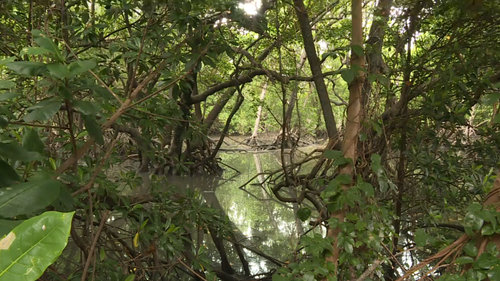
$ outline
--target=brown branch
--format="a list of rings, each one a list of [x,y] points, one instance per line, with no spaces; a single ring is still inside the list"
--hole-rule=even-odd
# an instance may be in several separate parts
[[[38,124],[33,124],[21,122],[15,121],[10,121],[7,123],[14,125],[25,126],[36,127],[45,128],[58,129],[67,130],[70,128],[66,127],[54,126]]]
[[[291,81],[302,81],[307,82],[314,81],[314,77],[300,76],[292,75],[294,76],[286,76],[282,75],[277,72],[271,70],[263,69],[258,69],[250,72],[244,75],[240,75],[239,77],[219,84],[208,89],[204,92],[198,95],[192,96],[189,101],[191,105],[192,104],[199,103],[206,100],[210,96],[220,91],[231,87],[238,86],[252,82],[254,77],[262,75],[266,75],[271,74],[274,79],[283,83],[287,84]],[[322,73],[322,77],[325,77],[340,74],[340,71],[332,71],[328,72]]]
[[[90,189],[92,186],[97,176],[100,172],[104,164],[109,158],[114,147],[117,141],[117,134],[115,134],[115,138],[113,139],[106,152],[105,155],[92,175],[92,176],[89,182],[85,186],[74,192],[72,194],[73,197],[77,195]]]
[[[103,130],[110,128],[123,113],[128,110],[132,102],[147,84],[158,75],[159,75],[159,71],[163,69],[166,65],[166,61],[162,61],[155,70],[148,75],[137,87],[127,99],[121,106],[108,120],[102,127]],[[94,139],[90,139],[77,151],[75,155],[66,160],[55,172],[56,175],[60,174],[67,170],[74,163],[78,161],[94,143]]]
[[[90,265],[90,263],[92,260],[92,256],[100,236],[100,234],[106,222],[108,216],[111,210],[107,210],[109,211],[106,211],[101,220],[101,222],[94,236],[94,238],[91,246],[89,252],[85,266],[83,271],[81,281],[85,281],[87,276]]]

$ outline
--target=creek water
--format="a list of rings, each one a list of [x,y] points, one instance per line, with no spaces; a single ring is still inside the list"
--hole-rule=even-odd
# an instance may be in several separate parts
[[[282,262],[289,262],[294,260],[301,235],[308,229],[308,221],[304,222],[298,220],[296,215],[299,208],[303,207],[296,204],[279,202],[272,193],[273,182],[268,179],[269,175],[282,168],[282,160],[287,165],[293,161],[297,163],[319,146],[303,147],[294,151],[291,158],[291,151],[287,150],[282,158],[280,150],[250,151],[249,147],[236,144],[233,142],[225,144],[218,155],[225,171],[221,177],[215,177],[163,176],[166,183],[180,189],[198,189],[209,206],[219,210],[228,217],[239,242],[251,250],[243,249],[252,275],[267,272],[277,265],[263,256],[268,256]],[[229,242],[224,242],[228,257],[236,270],[242,272],[243,268],[238,257],[237,253]],[[216,265],[220,260],[218,252],[210,238],[204,240],[208,249],[207,253]],[[292,197],[296,196],[296,190],[288,188],[281,191],[285,196]],[[137,163],[124,163],[118,170],[124,171],[132,169]],[[298,173],[307,173],[314,164],[313,160],[310,164],[303,165]],[[132,193],[144,193],[139,188]],[[142,175],[143,180],[147,181],[148,175]],[[318,228],[317,232],[323,231]]]
[[[218,155],[225,167],[225,171],[221,178],[193,177],[167,177],[168,182],[177,187],[198,188],[202,193],[207,204],[221,211],[227,215],[237,233],[236,238],[245,245],[283,262],[288,262],[294,259],[300,237],[308,227],[308,222],[302,222],[295,217],[300,205],[277,201],[272,193],[273,182],[268,179],[270,173],[279,170],[282,166],[281,150],[255,151],[245,151],[239,148],[233,150],[226,148]],[[260,255],[246,249],[245,253],[252,274],[267,272],[276,265]],[[293,160],[298,161],[317,147],[309,146],[295,151]],[[229,244],[227,246],[229,259],[235,263],[235,268],[241,270],[238,257]],[[293,196],[297,194],[295,190],[288,189],[282,191],[287,196]],[[208,242],[209,250],[214,252],[213,259],[217,260],[217,253],[215,247]],[[285,165],[291,162],[290,151],[285,151]],[[307,173],[314,163],[301,167],[301,173]]]

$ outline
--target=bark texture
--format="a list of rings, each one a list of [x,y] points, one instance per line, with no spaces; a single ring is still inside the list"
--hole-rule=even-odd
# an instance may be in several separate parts
[[[255,121],[254,127],[249,144],[252,145],[258,144],[256,140],[258,136],[259,127],[262,116],[263,106],[262,106],[267,90],[268,81],[266,80],[263,85],[263,86],[260,97],[260,105],[258,106],[257,115]]]
[[[314,43],[309,17],[305,6],[303,0],[294,0],[295,11],[298,19],[304,44],[304,48],[307,56],[320,102],[329,140],[336,139],[338,136],[338,132],[329,97],[325,81],[324,80],[321,66],[321,62],[317,54]]]
[[[362,111],[361,98],[361,92],[364,79],[363,71],[359,71],[356,77],[349,86],[349,103],[347,113],[346,127],[344,139],[342,146],[343,156],[352,160],[352,163],[356,164],[357,152],[357,143],[360,127],[360,116]],[[363,46],[362,15],[362,0],[352,0],[352,34],[351,45]],[[334,251],[332,255],[327,257],[325,261],[334,263],[336,269],[340,253],[340,249],[337,244],[337,238],[340,232],[340,227],[336,226],[328,229],[327,235],[333,238],[333,247]],[[351,66],[356,66],[363,68],[365,64],[364,55],[360,56],[351,51]],[[344,222],[347,209],[344,205],[341,210],[336,211],[331,214],[331,219],[337,219],[339,223]],[[353,176],[354,168],[351,164],[347,164],[340,169],[340,174],[345,174]],[[346,190],[351,187],[345,184],[342,188]]]
[[[367,41],[367,52],[366,57],[367,61],[368,73],[373,74],[386,74],[388,71],[387,67],[382,58],[382,50],[385,33],[392,3],[392,0],[379,0],[376,8],[374,12],[374,19],[369,32],[369,38]],[[363,87],[362,104],[364,108],[367,105],[371,94],[371,84],[367,78],[364,82]]]

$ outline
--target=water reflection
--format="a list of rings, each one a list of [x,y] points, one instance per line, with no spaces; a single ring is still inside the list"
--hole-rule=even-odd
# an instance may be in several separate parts
[[[281,157],[281,150],[245,152],[243,151],[249,147],[239,148],[233,151],[227,148],[217,156],[226,167],[223,177],[199,177],[167,176],[163,179],[180,190],[187,189],[198,189],[209,206],[219,210],[222,214],[227,216],[235,233],[234,239],[236,243],[224,241],[215,245],[210,235],[202,237],[203,243],[208,249],[208,257],[216,264],[224,264],[219,254],[222,248],[226,254],[231,267],[238,272],[245,272],[250,275],[268,272],[272,269],[294,260],[301,235],[310,228],[307,222],[303,223],[296,216],[298,209],[309,203],[305,200],[301,207],[296,204],[279,202],[272,193],[273,181],[269,179],[270,174],[282,168],[282,160],[288,166],[292,160],[296,163],[318,147],[312,146],[295,151],[293,160],[290,156],[291,151],[286,151],[285,157]],[[146,173],[143,177],[142,184],[136,185],[130,189],[124,186],[123,193],[131,195],[139,195],[149,193],[149,177]],[[124,171],[134,170],[133,166],[138,163],[123,163],[119,169],[114,170],[114,174]],[[289,197],[297,197],[297,192],[294,188],[284,189],[280,192]],[[300,174],[305,174],[311,169],[314,161],[307,165],[303,165],[300,170]],[[242,260],[247,260],[248,266],[242,265]],[[320,232],[321,228],[316,228],[314,232]],[[313,210],[313,220],[317,213]],[[244,254],[244,259],[239,257]]]
[[[168,177],[168,183],[178,187],[197,188],[201,190],[204,198],[211,207],[218,209],[229,218],[233,225],[237,241],[242,244],[249,266],[251,274],[267,272],[280,262],[288,262],[294,259],[300,237],[308,225],[295,218],[299,206],[290,203],[286,204],[276,200],[272,194],[271,187],[266,181],[269,174],[282,167],[280,151],[264,151],[266,152],[242,153],[219,153],[222,162],[229,166],[222,178],[192,177]],[[234,263],[233,267],[243,273],[243,265],[238,264],[239,259],[237,254],[229,243],[225,246],[230,261]],[[206,241],[207,247],[214,253],[213,260],[217,262],[218,258],[216,247],[210,241]],[[313,149],[312,147],[299,152],[298,157],[302,156]],[[290,190],[290,197],[296,197],[296,190]],[[273,257],[278,261],[272,263],[266,256]],[[301,168],[304,174],[310,167]],[[285,159],[288,165],[290,160],[289,154]]]

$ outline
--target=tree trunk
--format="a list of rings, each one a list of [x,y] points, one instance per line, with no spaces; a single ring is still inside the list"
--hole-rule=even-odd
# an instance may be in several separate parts
[[[285,118],[285,125],[290,126],[292,115],[293,110],[295,106],[296,101],[298,92],[299,90],[298,83],[295,83],[295,87],[291,94],[288,106],[286,111]],[[301,70],[304,65],[307,58],[306,53],[304,50],[301,55],[300,59],[296,66],[296,69],[295,74],[298,76],[300,74]]]
[[[262,106],[267,90],[268,81],[266,80],[263,85],[262,92],[261,90],[260,103],[257,112],[257,116],[256,116],[254,128],[250,139],[248,144],[251,145],[256,145],[257,143],[256,139],[258,136],[259,127],[261,118],[262,116],[262,112],[263,106]]]
[[[338,138],[338,133],[328,93],[321,68],[321,63],[316,52],[309,19],[306,8],[302,0],[294,0],[295,9],[299,23],[304,43],[304,47],[310,65],[311,71],[321,105],[323,116],[325,123],[329,140],[332,140]]]
[[[206,125],[208,131],[210,130],[214,122],[217,118],[229,100],[234,94],[237,90],[236,86],[231,88],[227,89],[223,95],[219,99],[214,107],[211,111],[207,116],[203,123]],[[257,58],[257,62],[261,62],[266,59],[271,52],[274,47],[278,44],[274,43],[273,44],[265,49]]]
[[[374,19],[370,29],[369,36],[367,43],[367,47],[369,46],[367,54],[367,59],[368,73],[371,74],[387,73],[387,67],[384,62],[382,56],[383,41],[392,4],[392,0],[379,0],[378,4],[374,12]],[[365,109],[371,94],[371,84],[367,78],[363,85],[362,105]]]
[[[344,157],[352,160],[351,164],[344,165],[340,170],[340,174],[345,174],[353,177],[354,167],[357,156],[357,143],[360,126],[360,115],[362,111],[361,98],[361,92],[364,79],[363,72],[359,71],[356,77],[349,86],[349,104],[347,112],[347,117],[345,134],[342,146]],[[351,46],[363,46],[362,16],[362,0],[352,0],[352,37]],[[338,224],[334,227],[329,227],[327,236],[333,238],[333,255],[327,257],[326,262],[332,262],[335,266],[336,270],[335,275],[337,272],[337,266],[340,253],[340,249],[337,243],[337,238],[341,230]],[[331,219],[337,220],[339,224],[343,224],[348,206],[344,205],[338,210],[331,213]],[[364,68],[364,55],[360,56],[351,51],[351,66],[356,66],[360,68]],[[342,185],[344,192],[351,187],[348,185]]]

